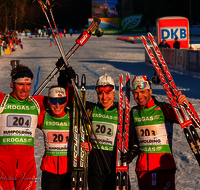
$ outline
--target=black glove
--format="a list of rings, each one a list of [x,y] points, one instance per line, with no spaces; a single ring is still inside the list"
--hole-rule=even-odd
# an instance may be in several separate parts
[[[75,72],[71,66],[70,67],[66,67],[65,69],[65,73],[70,80],[75,78],[76,73]]]
[[[65,66],[65,63],[63,59],[63,57],[60,57],[56,63],[56,66],[60,69],[63,65],[64,64]]]
[[[127,162],[125,163],[130,164],[134,158],[138,155],[139,152],[138,149],[133,150],[135,149],[131,150],[127,151],[129,152],[123,154],[123,162]]]
[[[158,76],[156,76],[156,72],[155,72],[151,79],[152,83],[157,84],[161,83],[160,82],[160,78],[159,80]]]
[[[99,37],[103,36],[103,33],[101,29],[96,29],[95,34],[98,38]]]
[[[60,70],[60,75],[57,80],[59,85],[64,86],[62,87],[66,88],[68,82],[69,83],[71,84],[71,82],[72,84],[71,79],[74,79],[76,74],[74,70],[73,71],[72,67],[64,67],[64,69]]]

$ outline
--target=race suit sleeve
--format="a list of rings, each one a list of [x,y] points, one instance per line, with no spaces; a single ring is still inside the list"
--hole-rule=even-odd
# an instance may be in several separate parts
[[[42,123],[43,123],[43,122],[45,111],[49,106],[48,99],[48,97],[40,95],[35,95],[37,96],[33,96],[33,97],[38,103],[40,107],[40,113],[38,118],[38,122],[37,124],[38,128],[40,128]]]
[[[134,151],[134,156],[136,157],[138,155],[139,151],[138,140],[134,125],[133,118],[132,110],[130,111],[130,115],[129,130],[129,149],[131,152]]]
[[[74,97],[74,90],[72,84],[68,83],[66,88],[67,100],[67,106],[70,107],[73,105]]]
[[[0,104],[1,104],[3,100],[5,95],[4,94],[0,92]]]

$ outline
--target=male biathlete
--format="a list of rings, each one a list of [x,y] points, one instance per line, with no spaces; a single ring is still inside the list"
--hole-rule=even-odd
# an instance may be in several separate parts
[[[136,172],[138,180],[138,185],[140,190],[161,190],[159,189],[175,190],[175,177],[176,167],[172,151],[173,123],[178,123],[176,115],[173,110],[172,106],[168,103],[162,102],[158,102],[152,94],[151,85],[146,75],[141,76],[136,76],[131,83],[132,92],[137,105],[132,108],[130,116],[130,128],[135,128],[136,133],[138,141],[139,151],[139,155],[137,159],[136,166]],[[193,110],[193,106],[189,103],[186,97],[179,91],[177,100],[180,104],[184,102]]]
[[[90,190],[116,190],[116,151],[117,135],[118,113],[118,103],[114,101],[115,93],[115,85],[114,81],[111,77],[107,75],[102,75],[97,81],[95,89],[96,90],[99,102],[95,103],[87,102],[86,106],[91,119],[94,130],[96,135],[98,139],[104,155],[109,167],[111,170],[110,174],[100,153],[100,150],[96,147],[95,153],[92,149],[89,154],[89,163],[88,184]],[[133,128],[129,128],[129,150],[123,157],[123,161],[126,161],[128,164],[131,163],[134,158],[138,153],[138,148],[135,141],[134,136],[134,132]],[[88,143],[82,143],[83,148],[89,151]],[[100,173],[97,163],[98,160],[102,173]],[[97,156],[97,160],[96,159],[94,152]],[[130,182],[129,184],[129,190],[130,188]]]
[[[39,114],[44,111],[47,104],[48,99],[41,95],[33,96],[29,96],[30,91],[31,87],[31,82],[33,78],[33,74],[29,68],[22,65],[17,65],[11,72],[11,85],[12,91],[10,94],[6,94],[0,93],[0,160],[0,189],[9,190],[14,189],[18,190],[31,189],[35,189],[36,185],[37,172],[34,156],[34,140],[36,128],[38,122],[42,122],[42,120],[38,119]],[[68,99],[69,103],[71,101],[69,95]]]

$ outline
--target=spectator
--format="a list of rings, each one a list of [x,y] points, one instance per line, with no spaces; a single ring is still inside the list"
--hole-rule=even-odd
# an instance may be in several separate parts
[[[38,34],[40,38],[41,33],[41,29],[38,29]]]
[[[70,29],[69,32],[71,37],[72,37],[73,31],[73,29]]]
[[[65,38],[66,31],[67,30],[63,29],[64,36]]]
[[[158,47],[169,48],[171,48],[169,44],[167,43],[165,39],[163,39],[162,42],[159,43]]]
[[[25,36],[27,36],[27,29],[25,27]]]
[[[42,32],[42,37],[44,37],[45,31],[43,28],[41,32]]]
[[[180,49],[180,42],[179,42],[177,37],[175,37],[174,40],[175,42],[173,44],[173,48],[178,49]]]
[[[38,29],[36,27],[34,31],[35,37],[37,37],[38,33]]]

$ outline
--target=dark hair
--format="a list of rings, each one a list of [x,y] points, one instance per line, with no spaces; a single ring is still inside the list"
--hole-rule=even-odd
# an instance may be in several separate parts
[[[13,79],[13,76],[22,71],[28,71],[32,72],[30,68],[29,70],[29,67],[19,64],[20,65],[16,65],[18,66],[14,68],[11,70],[11,73],[10,75]],[[33,77],[32,76],[32,78],[33,78]]]

